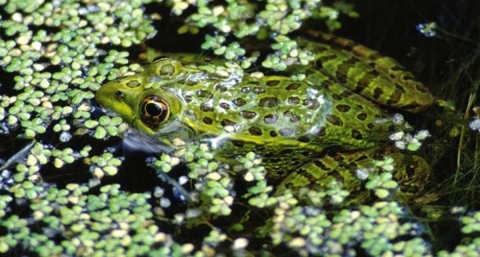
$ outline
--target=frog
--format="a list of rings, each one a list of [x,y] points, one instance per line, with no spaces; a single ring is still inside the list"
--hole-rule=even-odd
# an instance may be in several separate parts
[[[228,61],[192,53],[174,53],[156,58],[141,72],[105,83],[96,93],[95,99],[99,105],[116,113],[142,134],[169,151],[178,150],[190,143],[207,143],[214,152],[216,160],[227,163],[235,163],[238,157],[253,152],[260,156],[269,181],[276,183],[279,191],[292,190],[305,187],[323,191],[334,180],[353,193],[360,190],[361,182],[354,173],[361,167],[366,167],[374,160],[389,156],[394,159],[397,172],[395,176],[406,190],[418,191],[429,177],[430,167],[423,158],[402,153],[390,146],[388,137],[396,129],[389,112],[384,109],[390,108],[416,113],[424,110],[433,104],[433,97],[425,86],[395,60],[367,47],[350,40],[319,32],[309,32],[313,38],[298,38],[297,43],[312,53],[313,61],[309,65],[291,64],[284,72],[247,72]],[[304,79],[292,78],[296,74],[304,74]],[[364,201],[368,196],[360,196],[357,201]]]

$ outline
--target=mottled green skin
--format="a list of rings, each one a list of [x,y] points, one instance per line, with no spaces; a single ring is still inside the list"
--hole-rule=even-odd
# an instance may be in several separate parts
[[[99,104],[118,113],[134,127],[156,139],[160,143],[174,149],[180,146],[173,140],[179,138],[186,142],[208,142],[214,148],[218,159],[229,162],[234,161],[235,157],[252,151],[262,156],[270,178],[280,179],[292,174],[281,187],[295,187],[326,184],[333,178],[348,185],[350,179],[359,181],[351,175],[341,175],[342,172],[351,174],[352,168],[384,151],[384,143],[393,127],[389,117],[374,102],[417,112],[431,104],[432,97],[419,82],[413,81],[410,73],[397,74],[397,62],[387,58],[385,72],[378,69],[376,61],[385,59],[386,57],[369,58],[377,52],[367,49],[363,55],[367,61],[360,59],[347,50],[335,49],[326,44],[304,40],[299,42],[315,53],[315,63],[311,66],[292,65],[286,74],[304,73],[307,77],[301,81],[294,81],[288,76],[269,74],[261,78],[242,73],[241,69],[230,68],[230,73],[215,68],[225,65],[222,61],[211,62],[195,55],[176,55],[171,58],[161,58],[150,65],[144,72],[107,83],[97,92],[96,99]],[[163,112],[156,108],[160,102],[165,108]],[[338,172],[333,176],[327,175],[334,170]],[[426,173],[419,171],[416,176]]]

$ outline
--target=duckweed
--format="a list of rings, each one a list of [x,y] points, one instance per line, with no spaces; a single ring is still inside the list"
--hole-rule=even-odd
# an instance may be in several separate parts
[[[261,157],[252,152],[238,159],[235,165],[214,160],[212,150],[206,145],[187,145],[183,150],[170,154],[155,155],[145,169],[155,170],[154,186],[141,192],[127,189],[116,178],[129,157],[119,153],[117,145],[105,149],[105,144],[111,139],[128,134],[128,125],[121,118],[102,115],[93,101],[94,93],[103,83],[143,69],[139,63],[130,63],[137,57],[129,55],[143,42],[156,34],[154,20],[160,14],[150,13],[150,5],[169,9],[185,23],[179,27],[178,32],[195,34],[214,31],[205,35],[201,48],[231,61],[224,67],[203,66],[199,68],[222,77],[240,77],[260,59],[264,67],[281,71],[294,62],[305,64],[312,60],[312,53],[299,48],[290,35],[309,19],[322,19],[332,31],[340,26],[337,17],[342,13],[352,17],[357,16],[351,5],[339,0],[333,7],[319,1],[267,1],[263,6],[254,1],[168,1],[160,4],[150,0],[93,2],[89,1],[0,1],[3,10],[0,29],[5,37],[0,38],[0,64],[7,75],[0,100],[0,124],[11,137],[35,139],[27,148],[17,150],[0,170],[0,253],[7,255],[17,254],[47,256],[103,256],[107,255],[144,256],[206,256],[235,254],[240,256],[284,252],[302,256],[319,255],[355,256],[360,253],[389,256],[432,256],[432,248],[422,225],[404,207],[389,198],[399,186],[389,172],[394,168],[390,160],[379,160],[376,165],[380,173],[359,169],[359,175],[378,198],[372,205],[360,205],[350,208],[341,207],[351,194],[334,181],[323,193],[305,189],[294,194],[288,191],[278,192],[265,179],[266,171],[261,162]],[[470,212],[458,219],[464,239],[452,252],[440,251],[439,256],[473,255],[480,251],[480,220],[478,212]],[[406,133],[391,135],[398,147],[415,151],[428,136],[426,131],[413,132],[406,129]],[[73,167],[81,169],[83,164],[91,179],[87,182],[59,182],[45,175],[61,178]],[[272,48],[266,57],[256,51],[247,51],[245,37],[263,40]],[[295,80],[303,80],[305,75],[296,73]],[[250,238],[253,229],[259,232],[259,236]],[[469,126],[479,130],[475,119]],[[421,26],[421,32],[427,33],[427,26]],[[106,177],[113,180],[103,185]],[[401,117],[397,124],[405,124]]]

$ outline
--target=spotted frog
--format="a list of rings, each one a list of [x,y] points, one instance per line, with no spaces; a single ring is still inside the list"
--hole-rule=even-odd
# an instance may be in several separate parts
[[[135,128],[170,149],[177,149],[185,143],[206,142],[214,149],[216,159],[227,162],[234,162],[237,157],[252,151],[260,155],[269,179],[281,181],[279,188],[290,188],[309,187],[317,189],[325,188],[334,179],[352,192],[360,187],[359,179],[355,175],[356,168],[386,155],[391,156],[395,161],[398,171],[395,176],[403,185],[417,190],[428,177],[429,167],[421,157],[403,155],[387,146],[388,137],[395,128],[389,115],[379,105],[396,108],[411,112],[419,112],[432,104],[433,98],[426,88],[398,63],[394,60],[366,47],[349,40],[322,33],[313,33],[317,40],[298,39],[298,44],[310,50],[314,57],[314,63],[306,66],[294,64],[282,73],[268,72],[264,74],[244,72],[225,61],[211,59],[191,54],[178,54],[158,58],[140,73],[114,80],[101,87],[96,94],[96,100],[100,105],[117,113]],[[295,74],[304,74],[304,79],[291,79]]]

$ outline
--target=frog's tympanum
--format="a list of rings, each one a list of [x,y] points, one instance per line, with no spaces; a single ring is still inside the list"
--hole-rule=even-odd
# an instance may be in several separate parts
[[[261,156],[269,179],[274,180],[283,179],[280,188],[308,187],[322,190],[333,178],[353,193],[359,185],[359,179],[355,175],[356,168],[376,158],[391,156],[395,161],[397,173],[395,177],[401,184],[417,191],[428,176],[429,169],[424,160],[417,156],[407,156],[387,146],[388,137],[395,128],[389,116],[380,106],[390,107],[417,113],[432,104],[433,98],[426,88],[397,62],[361,45],[356,45],[351,41],[323,34],[317,34],[329,44],[299,39],[298,44],[311,51],[314,56],[312,64],[306,66],[294,64],[282,73],[266,73],[262,76],[239,72],[229,72],[225,61],[212,61],[198,55],[188,54],[177,54],[159,58],[148,66],[143,72],[106,83],[96,94],[98,104],[119,114],[135,128],[155,139],[157,143],[176,149],[180,140],[186,143],[208,142],[213,149],[218,160],[232,162],[238,157],[251,151]],[[305,79],[295,80],[290,77],[297,74],[305,74]]]

